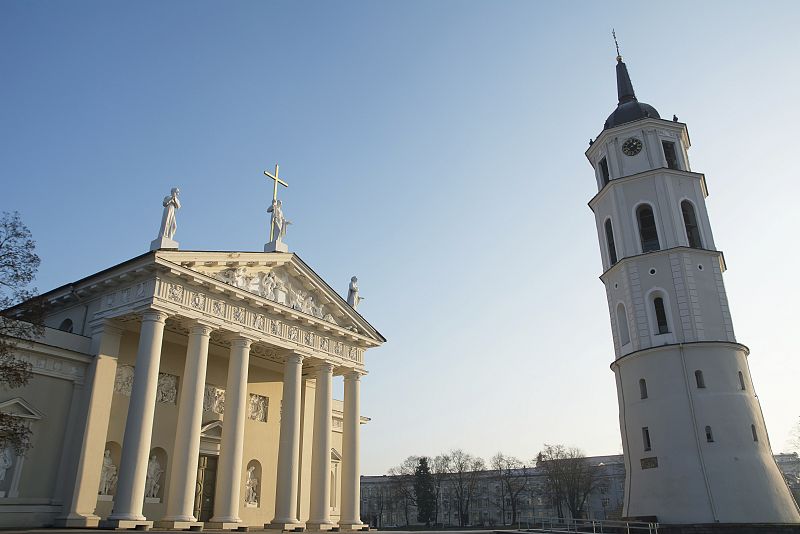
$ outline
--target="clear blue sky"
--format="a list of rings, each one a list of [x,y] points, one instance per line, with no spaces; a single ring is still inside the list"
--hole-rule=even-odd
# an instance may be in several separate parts
[[[376,475],[411,454],[433,454],[457,446],[486,457],[500,450],[528,459],[546,442],[576,445],[593,454],[620,452],[611,336],[593,217],[586,203],[596,190],[593,172],[582,154],[616,104],[612,26],[616,28],[637,95],[669,118],[674,113],[690,127],[692,169],[706,174],[711,194],[708,204],[717,243],[729,263],[726,278],[737,337],[752,349],[751,367],[776,453],[783,449],[798,412],[797,290],[798,180],[797,165],[800,3],[792,2],[354,2],[0,2],[0,158],[3,180],[0,210],[19,210],[34,234],[43,261],[37,284],[44,291],[145,252],[160,223],[162,198],[176,185],[182,190],[177,237],[184,249],[261,250],[265,239],[270,188],[261,173],[277,161],[290,188],[283,192],[291,248],[341,292],[352,274],[358,275],[365,300],[360,310],[390,341],[367,356],[370,373],[363,381],[363,411],[374,420],[363,431],[363,473]]]

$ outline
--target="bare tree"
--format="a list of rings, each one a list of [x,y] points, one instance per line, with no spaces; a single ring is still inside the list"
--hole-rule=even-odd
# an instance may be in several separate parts
[[[462,527],[469,525],[469,506],[475,491],[477,479],[480,471],[484,470],[485,466],[484,461],[480,458],[471,455],[460,449],[455,449],[448,454],[449,458],[449,467],[452,479],[453,488],[458,505],[459,521],[459,525]]]
[[[510,507],[512,515],[511,524],[516,523],[522,494],[529,488],[529,470],[518,458],[504,455],[501,451],[490,459],[490,467],[494,472],[494,477],[498,485],[495,504],[501,511],[504,525],[505,521],[506,506]]]
[[[433,475],[434,491],[436,499],[436,512],[434,521],[434,525],[440,523],[439,518],[439,510],[442,504],[442,491],[444,483],[450,471],[449,462],[450,464],[450,457],[446,454],[439,454],[430,461],[432,474]]]
[[[13,388],[19,387],[27,383],[32,375],[30,364],[21,360],[15,356],[15,351],[21,342],[30,341],[42,334],[42,314],[41,303],[35,298],[36,289],[30,286],[41,262],[35,251],[35,243],[30,232],[21,219],[19,213],[3,212],[0,218],[0,311],[0,383],[0,387]],[[0,412],[0,448],[11,447],[20,455],[30,447],[30,428],[24,420],[13,415]]]
[[[566,506],[573,518],[580,518],[587,498],[598,482],[597,467],[590,464],[585,455],[580,449],[573,447],[568,448],[563,445],[551,445],[545,444],[543,449],[537,456],[537,463],[544,471],[550,492],[555,502],[559,517],[563,517],[562,502]]]
[[[415,470],[419,462],[419,456],[411,456],[407,458],[398,466],[391,468],[388,472],[392,479],[393,490],[403,506],[406,527],[410,524],[410,508],[416,504],[414,489],[414,478]]]
[[[798,418],[790,433],[789,443],[789,447],[795,451],[800,453],[800,418]]]

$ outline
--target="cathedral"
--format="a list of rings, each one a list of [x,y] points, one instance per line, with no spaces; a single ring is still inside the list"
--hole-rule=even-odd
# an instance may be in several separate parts
[[[179,190],[165,198],[161,230],[149,252],[41,295],[46,307],[43,337],[20,344],[17,356],[32,365],[33,377],[26,386],[1,392],[0,409],[26,419],[32,431],[32,448],[22,456],[3,450],[0,513],[1,527],[40,526],[196,529],[274,528],[281,530],[361,530],[359,486],[359,426],[369,420],[360,414],[359,387],[366,370],[365,351],[386,341],[356,310],[360,298],[355,276],[346,301],[282,242],[287,224],[278,201],[273,200],[271,238],[264,252],[181,251],[174,239]],[[332,383],[342,376],[345,397],[340,401],[332,398]]]
[[[705,202],[708,193],[705,175],[691,171],[688,158],[689,136],[685,123],[662,119],[654,107],[637,100],[626,65],[617,53],[618,104],[585,154],[595,171],[598,192],[588,203],[595,217],[602,258],[603,273],[616,357],[611,366],[616,379],[626,478],[622,516],[674,524],[703,523],[800,523],[800,512],[775,461],[748,364],[749,349],[736,340],[722,275],[726,267],[723,253],[716,248]]]

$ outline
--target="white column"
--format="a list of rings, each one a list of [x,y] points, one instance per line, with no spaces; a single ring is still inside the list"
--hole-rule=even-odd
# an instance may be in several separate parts
[[[252,341],[244,336],[232,339],[231,344],[227,383],[225,395],[225,407],[220,454],[217,471],[214,506],[214,515],[207,526],[226,529],[238,528],[241,521],[239,515],[240,497],[242,481],[242,465],[246,412],[248,403],[247,385],[250,348]]]
[[[314,412],[314,423],[312,451],[310,513],[309,520],[307,525],[310,530],[328,530],[334,526],[330,520],[330,491],[332,410],[332,379],[333,365],[324,361],[316,370],[315,374],[316,382],[316,388]]]
[[[162,521],[169,524],[158,525],[168,528],[188,528],[198,521],[193,515],[202,420],[204,388],[206,375],[209,339],[213,327],[197,322],[191,328],[188,340],[185,364],[181,383],[176,432],[169,481],[169,491],[166,503],[166,515]]]
[[[292,530],[303,528],[297,517],[297,501],[299,458],[301,389],[302,379],[302,367],[303,355],[294,353],[288,356],[285,364],[279,448],[277,472],[275,518],[265,527]]]
[[[163,332],[167,314],[154,310],[148,310],[143,314],[135,366],[134,378],[126,421],[114,509],[108,520],[120,528],[148,522],[142,513],[147,469],[151,442]]]
[[[364,526],[360,519],[360,474],[359,459],[360,405],[359,392],[361,372],[353,370],[344,374],[344,402],[342,458],[342,498],[341,519],[339,523],[340,529],[361,530]]]
[[[117,364],[117,360],[122,330],[107,323],[94,326],[92,340],[92,352],[96,355],[89,367],[87,379],[87,398],[86,414],[74,482],[65,504],[65,515],[56,520],[56,527],[97,527],[100,518],[94,514],[97,502],[97,490],[99,484],[110,415]]]

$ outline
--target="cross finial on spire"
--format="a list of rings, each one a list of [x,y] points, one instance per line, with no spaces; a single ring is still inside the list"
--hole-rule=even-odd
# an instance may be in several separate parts
[[[617,39],[615,32],[615,31],[612,27],[612,34],[616,48],[617,56],[616,58],[618,62],[622,62],[622,57],[620,53],[619,47]]]

